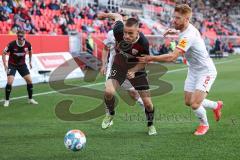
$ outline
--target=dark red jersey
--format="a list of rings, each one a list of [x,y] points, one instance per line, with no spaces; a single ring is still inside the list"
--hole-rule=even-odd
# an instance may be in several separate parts
[[[115,46],[116,53],[117,55],[119,54],[123,56],[127,62],[126,64],[123,64],[121,60],[119,60],[117,59],[119,58],[121,59],[121,56],[117,56],[116,55],[115,60],[114,62],[118,64],[123,66],[126,65],[128,69],[134,66],[138,61],[136,57],[138,57],[142,55],[149,55],[149,43],[147,39],[144,35],[144,34],[140,32],[139,35],[139,36],[135,43],[130,43],[125,41],[123,37],[124,31],[124,25],[122,21],[117,21],[114,26],[114,27],[113,31],[116,42],[116,48]],[[133,61],[134,63],[134,64],[132,63]]]
[[[16,65],[16,66],[18,65],[22,65],[26,64],[25,61],[25,57],[28,52],[32,51],[32,49],[31,45],[28,41],[24,41],[26,42],[21,46],[18,44],[16,40],[11,42],[10,42],[6,48],[3,50],[7,53],[9,53],[9,57],[8,64]]]

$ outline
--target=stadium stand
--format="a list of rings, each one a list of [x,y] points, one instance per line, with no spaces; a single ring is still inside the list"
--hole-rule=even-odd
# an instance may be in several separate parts
[[[12,0],[0,0],[0,16],[1,26],[0,34],[13,34],[17,28],[24,28],[28,34],[51,34],[54,30],[59,34],[68,34],[73,31],[80,32],[85,32],[106,33],[111,27],[112,23],[105,21],[96,20],[96,13],[99,9],[97,5],[80,6],[77,4],[73,6],[63,0],[60,1],[56,0],[47,0],[45,1],[41,0],[37,1],[31,0],[20,0],[16,1]],[[203,35],[213,36],[222,35],[240,35],[240,27],[237,25],[239,17],[239,8],[237,0],[226,1],[214,1],[216,0],[208,1],[199,0],[197,1],[191,1],[187,2],[194,8],[193,22],[199,29]],[[134,8],[135,10],[139,9],[150,15],[155,20],[165,27],[171,26],[170,21],[170,15],[172,12],[173,8],[176,3],[182,3],[183,1],[172,2],[168,0],[162,1],[151,0],[147,1],[143,0],[134,1],[130,0],[131,1],[122,1],[123,4],[121,8],[123,11],[125,6]],[[146,34],[157,34],[160,32],[155,32],[156,27],[150,28],[148,25],[143,23],[141,30]],[[105,11],[109,8],[105,7]],[[227,9],[231,7],[231,10]]]
[[[107,32],[111,29],[113,22],[108,20],[98,20],[96,17],[96,13],[100,10],[107,12],[121,12],[137,18],[141,21],[141,31],[147,35],[161,35],[166,28],[171,27],[171,16],[174,6],[179,3],[188,3],[193,9],[193,17],[192,22],[199,30],[209,44],[208,49],[214,51],[216,38],[219,36],[240,36],[240,19],[239,15],[240,10],[238,0],[232,0],[228,1],[220,0],[209,0],[205,1],[201,0],[194,1],[188,0],[178,0],[174,1],[170,0],[123,0],[119,1],[113,0],[104,0],[107,2],[101,4],[100,1],[86,0],[87,1],[73,0],[0,0],[0,34],[6,34],[13,35],[20,28],[24,29],[28,34],[39,35],[68,35],[81,33],[83,47],[86,51],[85,42],[90,32],[94,41],[98,47],[94,52],[101,52],[102,47],[101,43]],[[227,42],[221,46],[226,50],[232,50],[232,42]],[[168,45],[168,41],[163,48]]]

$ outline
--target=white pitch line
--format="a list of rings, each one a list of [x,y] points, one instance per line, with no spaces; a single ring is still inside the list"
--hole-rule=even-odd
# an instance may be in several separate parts
[[[66,89],[62,89],[57,91],[51,91],[45,92],[34,94],[33,95],[34,97],[37,96],[45,95],[50,94],[59,93],[59,92],[71,90],[83,87],[89,87],[101,85],[105,83],[106,82],[100,82],[98,83],[85,85],[77,87],[70,88]],[[240,58],[236,59],[230,60],[228,60],[220,62],[217,62],[215,63],[216,65],[221,64],[232,62],[240,60]],[[166,72],[168,73],[173,73],[181,71],[186,70],[189,68],[187,67],[183,68],[172,70]],[[11,102],[13,100],[24,99],[22,98],[26,98],[29,96],[21,96],[19,97],[15,97],[11,98]],[[3,99],[1,100],[0,101],[0,102],[4,102],[4,99]]]
[[[100,85],[104,84],[106,82],[101,82],[93,84],[92,84],[80,86],[71,88],[63,89],[56,91],[51,91],[45,92],[34,94],[33,95],[34,97],[37,96],[45,95],[50,94],[57,93],[65,91],[67,91],[83,87],[88,87]],[[15,97],[11,98],[11,102],[13,100],[24,99],[22,98],[26,98],[29,96],[21,96],[19,97]],[[1,99],[0,102],[4,102],[4,99]]]

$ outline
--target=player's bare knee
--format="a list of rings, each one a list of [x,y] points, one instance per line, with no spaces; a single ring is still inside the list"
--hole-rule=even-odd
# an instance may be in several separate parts
[[[152,102],[144,102],[144,104],[145,108],[149,111],[152,111],[153,110],[153,106]]]
[[[29,77],[24,77],[25,80],[27,84],[32,84],[32,79]]]
[[[129,94],[133,99],[137,100],[139,97],[138,93],[136,91],[132,90],[131,90],[127,92],[129,93]]]
[[[13,83],[13,81],[12,80],[8,80],[7,83],[8,85],[12,85]]]
[[[114,91],[109,89],[110,90],[105,90],[105,94],[104,95],[106,99],[112,99],[112,98],[114,95]]]
[[[27,85],[28,84],[32,84],[32,81],[30,80],[26,80]]]
[[[7,78],[7,82],[8,84],[12,84],[14,80],[14,76],[8,76]]]
[[[194,109],[200,108],[198,107],[202,104],[196,102],[192,102],[191,104],[191,108]]]

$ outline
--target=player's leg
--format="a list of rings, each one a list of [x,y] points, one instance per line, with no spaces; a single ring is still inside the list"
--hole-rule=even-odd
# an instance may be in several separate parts
[[[9,105],[9,101],[12,88],[12,85],[15,77],[11,75],[10,75],[8,76],[7,77],[7,83],[5,89],[5,98],[4,107],[8,107]]]
[[[111,73],[113,72],[117,70],[118,69],[114,69],[114,71],[112,71],[113,62],[114,58],[113,54],[110,53],[108,60],[108,61],[106,69],[106,76],[105,89],[104,98],[106,106],[106,110],[107,114],[111,115],[110,112],[114,112],[114,108],[115,99],[114,94],[115,96],[116,89],[119,85],[118,81],[114,79],[109,79],[109,77],[115,73]],[[111,111],[112,109],[113,111]]]
[[[143,102],[145,109],[145,113],[147,121],[148,130],[148,134],[151,135],[156,135],[157,133],[157,132],[153,124],[154,118],[154,108],[152,102],[150,93],[149,88],[150,90],[148,82],[146,75],[145,77],[143,74],[132,79],[129,79],[129,80],[134,87],[138,92],[140,96],[143,101]]]
[[[206,111],[204,107],[202,105],[202,101],[206,98],[207,94],[206,92],[202,91],[197,89],[193,94],[191,100],[191,106],[193,110],[193,111],[200,121],[200,125],[199,126],[195,132],[194,134],[197,135],[202,135],[206,134],[209,128],[209,127]]]
[[[117,80],[113,79],[108,79],[105,84],[104,101],[105,101],[106,111],[106,115],[102,122],[102,127],[103,129],[107,129],[109,127],[113,124],[113,121],[112,121],[115,114],[115,109],[114,111],[115,105],[115,95],[114,97],[117,87],[119,87],[119,82]]]
[[[33,88],[32,79],[30,75],[30,73],[26,65],[24,65],[18,68],[18,70],[19,74],[23,77],[26,82],[27,86],[28,98],[28,103],[33,104],[37,104],[39,103],[32,98],[33,92]]]
[[[185,81],[184,88],[184,93],[185,105],[191,107],[191,99],[196,87],[196,78],[189,70],[187,76],[187,77]]]
[[[105,103],[108,111],[110,115],[114,115],[115,113],[114,109],[115,105],[114,107],[115,101],[115,95],[114,97],[117,88],[119,87],[119,82],[117,80],[113,79],[108,79],[106,82],[104,97]]]
[[[207,93],[210,91],[211,87],[213,84],[216,78],[216,73],[214,74],[208,74],[200,76],[200,77],[197,83],[196,89],[202,90],[203,91]],[[202,102],[202,106],[205,108],[209,108],[213,110],[214,116],[216,121],[219,121],[221,117],[221,111],[223,106],[223,102],[221,101],[216,101],[218,102],[212,101],[210,100],[205,98]]]
[[[157,132],[153,124],[154,118],[154,109],[151,98],[150,91],[148,90],[139,90],[138,92],[143,101],[145,109],[145,113],[147,121],[148,133],[150,135],[156,135],[157,133]]]
[[[106,117],[103,119],[102,124],[102,128],[105,129],[112,125],[113,123],[113,117],[115,114],[115,109],[114,111],[115,105],[115,95],[114,97],[117,88],[123,83],[126,78],[127,70],[124,66],[119,65],[120,62],[125,63],[125,61],[124,57],[120,54],[119,54],[117,55],[116,55],[112,62],[113,63],[109,62],[108,69],[109,71],[106,76],[107,76],[108,80],[106,81],[105,86],[104,98],[106,109]],[[116,63],[115,61],[116,59]]]
[[[140,107],[144,109],[145,108],[143,102],[143,101],[138,92],[133,88],[129,89],[128,92],[129,96],[137,102]]]
[[[132,85],[128,79],[126,79],[121,86],[122,88],[128,91],[129,96],[139,104],[139,106],[143,108],[144,110],[144,105],[142,100],[140,96],[133,86]]]
[[[221,117],[221,111],[223,107],[223,101],[219,100],[220,101],[212,101],[208,99],[205,98],[202,103],[203,107],[205,108],[209,108],[213,110],[214,116],[216,121],[219,121]]]
[[[184,91],[184,93],[185,105],[191,107],[191,100],[193,92]]]
[[[206,133],[209,127],[205,108],[201,105],[203,100],[206,96],[206,92],[204,92],[200,90],[196,90],[196,85],[198,80],[196,75],[189,71],[187,77],[185,81],[184,89],[185,93],[185,103],[186,105],[191,107],[196,116],[200,121],[200,125],[195,133],[196,135],[202,135]],[[197,133],[198,130],[200,134]]]
[[[12,65],[10,65],[8,66],[7,77],[7,83],[5,89],[5,98],[4,107],[8,107],[9,105],[9,101],[12,88],[12,85],[15,77],[16,71],[16,67]]]

